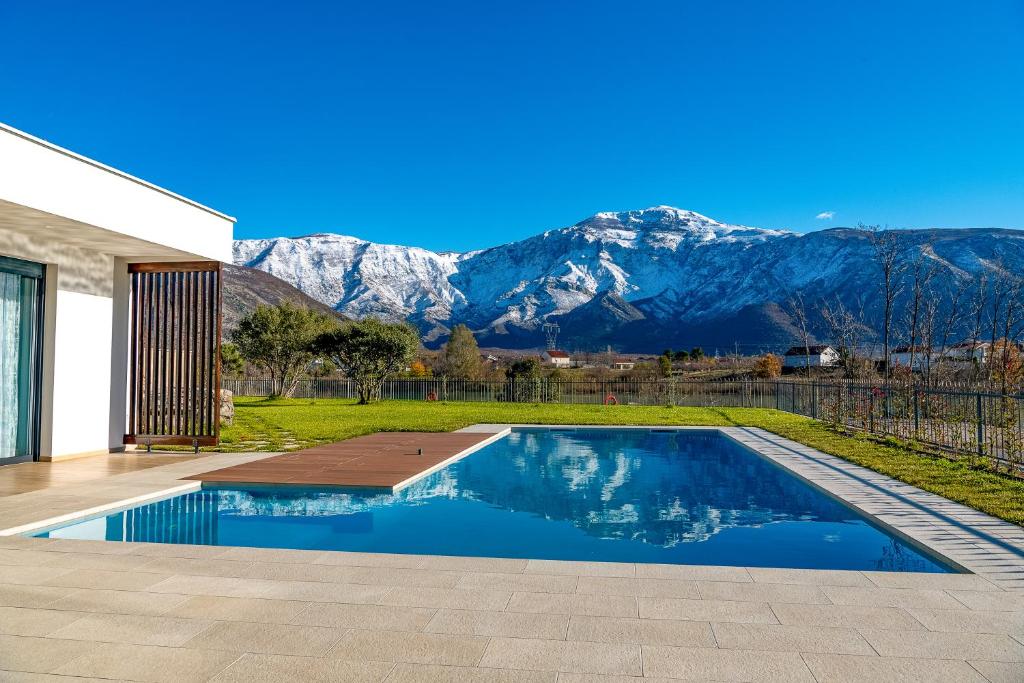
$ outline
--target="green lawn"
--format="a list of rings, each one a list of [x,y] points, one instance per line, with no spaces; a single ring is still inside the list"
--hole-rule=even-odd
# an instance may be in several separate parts
[[[491,403],[433,403],[409,401],[389,401],[363,407],[342,399],[265,399],[238,397],[236,401],[236,425],[223,429],[220,451],[276,451],[334,441],[379,431],[449,431],[477,423],[585,424],[752,426],[767,430],[1020,525],[1024,525],[1024,481],[948,460],[923,455],[893,443],[882,444],[860,435],[841,434],[821,422],[779,411],[758,409]]]

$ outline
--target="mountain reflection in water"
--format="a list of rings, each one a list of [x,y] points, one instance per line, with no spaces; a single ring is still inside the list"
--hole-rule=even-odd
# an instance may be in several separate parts
[[[548,430],[521,430],[393,494],[358,491],[267,488],[203,490],[109,516],[102,534],[108,539],[186,543],[535,558],[941,572],[949,569],[868,523],[860,514],[715,431],[665,431],[614,429]],[[72,535],[76,525],[53,535]]]

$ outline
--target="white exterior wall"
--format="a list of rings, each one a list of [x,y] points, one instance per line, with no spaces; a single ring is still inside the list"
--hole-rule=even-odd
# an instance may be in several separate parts
[[[85,452],[106,451],[115,444],[109,443],[111,352],[111,338],[113,307],[113,298],[69,291],[58,291],[56,297],[56,325],[53,343],[52,427],[50,451],[42,455],[57,457]]]

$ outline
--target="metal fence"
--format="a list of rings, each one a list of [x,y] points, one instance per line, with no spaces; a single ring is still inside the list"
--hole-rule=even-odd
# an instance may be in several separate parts
[[[1024,394],[1005,395],[988,391],[898,385],[884,386],[852,383],[773,380],[638,380],[634,379],[574,380],[521,379],[513,381],[480,381],[427,378],[388,380],[384,385],[381,398],[395,400],[417,400],[592,404],[668,405],[676,406],[770,408],[797,414],[882,436],[890,436],[936,449],[948,454],[991,462],[1004,472],[1024,473]],[[342,379],[301,379],[293,396],[297,398],[354,398],[358,395],[353,381]],[[267,396],[272,392],[269,379],[225,379],[222,386],[240,396]]]

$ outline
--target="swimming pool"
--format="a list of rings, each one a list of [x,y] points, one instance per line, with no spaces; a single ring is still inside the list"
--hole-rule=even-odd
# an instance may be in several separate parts
[[[64,538],[401,553],[549,559],[930,572],[955,572],[953,566],[876,525],[859,512],[715,430],[581,429],[515,429],[510,435],[396,492],[274,487],[208,488],[74,524],[37,535]]]

